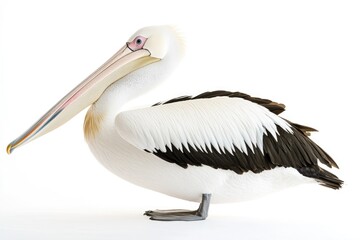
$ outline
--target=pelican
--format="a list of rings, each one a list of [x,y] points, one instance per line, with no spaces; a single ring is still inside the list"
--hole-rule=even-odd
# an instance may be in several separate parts
[[[190,221],[206,219],[210,203],[222,203],[249,200],[289,187],[304,183],[316,183],[332,189],[339,189],[344,182],[321,166],[338,167],[334,160],[308,137],[313,128],[294,123],[279,116],[285,109],[284,105],[270,100],[252,97],[239,92],[219,91],[206,92],[193,97],[185,96],[155,104],[149,107],[124,111],[124,104],[151,89],[165,80],[180,61],[184,51],[183,40],[172,26],[152,26],[139,29],[119,51],[64,97],[23,134],[8,145],[7,150],[9,154],[15,149],[55,129],[89,106],[84,123],[84,134],[91,151],[101,164],[118,176],[136,185],[178,198],[199,203],[199,208],[195,210],[157,210],[144,212],[151,220],[170,221]]]

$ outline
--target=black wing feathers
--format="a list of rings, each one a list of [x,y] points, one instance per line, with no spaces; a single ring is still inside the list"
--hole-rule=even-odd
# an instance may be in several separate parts
[[[246,94],[238,92],[232,92],[228,91],[218,90],[219,91],[215,91],[205,92],[194,97],[192,96],[183,96],[172,99],[165,102],[163,102],[157,103],[152,106],[154,106],[184,101],[191,100],[210,98],[219,97],[223,97],[242,98],[258,104],[266,108],[272,112],[276,114],[279,114],[285,111],[285,105],[283,104],[277,103],[267,99],[256,98]]]

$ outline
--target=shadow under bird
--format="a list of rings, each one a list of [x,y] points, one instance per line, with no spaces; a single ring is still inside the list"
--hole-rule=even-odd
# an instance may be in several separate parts
[[[257,98],[238,92],[218,91],[206,92],[194,97],[184,96],[156,104],[150,107],[126,111],[122,111],[122,106],[127,102],[146,92],[166,79],[181,59],[184,49],[182,38],[171,26],[152,26],[138,30],[120,50],[63,98],[22,135],[8,145],[7,152],[11,153],[14,149],[57,128],[90,105],[85,118],[84,127],[85,138],[93,154],[110,171],[131,183],[178,198],[201,203],[199,208],[193,211],[185,210],[158,210],[144,212],[151,220],[174,221],[206,220],[210,202],[220,203],[249,200],[298,184],[316,182],[333,189],[339,189],[343,182],[338,177],[319,166],[338,167],[332,158],[308,137],[313,128],[293,123],[279,116],[285,109],[284,105],[265,99]]]

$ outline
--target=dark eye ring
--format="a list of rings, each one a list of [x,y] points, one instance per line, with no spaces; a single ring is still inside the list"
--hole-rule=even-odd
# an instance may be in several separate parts
[[[139,37],[136,41],[136,44],[139,45],[143,42],[142,41]]]

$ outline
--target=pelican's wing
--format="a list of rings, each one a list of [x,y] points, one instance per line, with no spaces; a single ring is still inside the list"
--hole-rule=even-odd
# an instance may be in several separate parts
[[[324,185],[337,188],[339,183],[328,180],[334,178],[332,174],[318,167],[317,160],[329,166],[336,166],[335,162],[319,147],[306,136],[301,130],[301,125],[295,125],[281,118],[274,113],[284,109],[283,105],[277,104],[271,101],[251,97],[247,95],[230,96],[221,94],[204,93],[209,97],[197,97],[193,98],[183,97],[147,108],[122,112],[116,118],[116,126],[121,137],[139,149],[143,150],[155,155],[164,160],[178,165],[185,168],[189,165],[201,166],[206,165],[216,168],[232,170],[240,174],[249,171],[257,173],[266,170],[281,166],[295,168],[303,175],[320,179]]]
[[[183,96],[171,99],[167,101],[154,104],[153,106],[162,105],[182,101],[201,99],[208,98],[219,97],[224,96],[222,97],[237,98],[242,98],[252,102],[260,105],[266,108],[273,113],[277,115],[285,111],[285,104],[275,102],[268,99],[253,97],[247,94],[238,92],[233,92],[221,90],[217,91],[205,92],[194,97],[192,96]],[[299,130],[308,136],[310,136],[312,132],[317,131],[316,129],[306,126],[298,124],[292,123],[288,121],[291,125]]]

